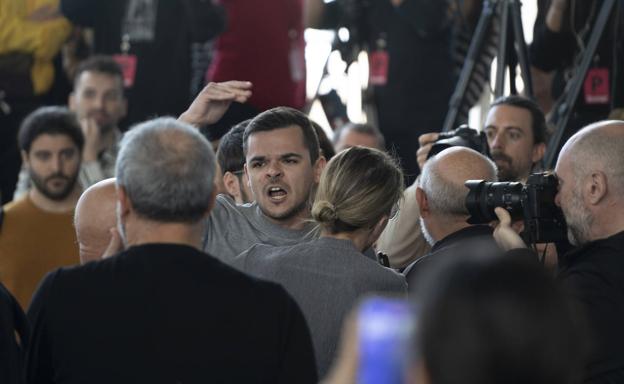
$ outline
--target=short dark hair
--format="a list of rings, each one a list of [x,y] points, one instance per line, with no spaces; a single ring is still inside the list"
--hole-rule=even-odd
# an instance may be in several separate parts
[[[222,174],[229,172],[238,172],[244,170],[245,158],[243,150],[243,138],[245,130],[251,119],[248,119],[233,126],[220,140],[217,152],[217,160],[221,169]]]
[[[320,150],[318,137],[309,118],[303,113],[295,109],[288,107],[276,107],[261,113],[251,120],[245,131],[243,141],[243,150],[246,155],[248,148],[249,135],[259,132],[270,131],[289,127],[294,125],[299,127],[302,131],[304,143],[308,149],[310,156],[311,163],[314,164],[319,157]]]
[[[330,141],[322,127],[317,123],[313,120],[310,119],[311,123],[315,130],[319,141],[319,145],[323,155],[328,162],[336,153],[331,141]]]
[[[121,67],[111,56],[103,55],[95,55],[88,58],[79,64],[74,75],[73,82],[74,89],[76,86],[83,72],[96,72],[116,77],[118,77],[123,85],[123,72]]]
[[[573,307],[560,288],[539,262],[520,255],[502,255],[466,257],[458,254],[456,258],[448,259],[446,264],[424,277],[428,281],[420,292],[418,333],[416,339],[417,352],[423,359],[432,383],[438,384],[525,383],[546,384],[574,382],[582,373],[586,336]]]
[[[545,116],[543,112],[536,102],[528,98],[516,95],[510,95],[508,96],[504,96],[497,99],[490,105],[490,108],[501,105],[506,105],[526,109],[531,113],[532,119],[532,127],[534,144],[545,143],[547,139],[547,126]]]
[[[69,136],[81,152],[84,145],[84,137],[80,126],[75,114],[70,111],[65,107],[57,106],[40,107],[30,114],[23,120],[18,133],[18,144],[20,149],[28,153],[32,144],[38,136],[45,134],[54,135],[64,135]]]
[[[380,151],[385,149],[385,139],[383,135],[379,129],[374,126],[369,124],[355,123],[350,122],[345,124],[340,127],[335,131],[333,139],[334,145],[339,141],[341,135],[343,131],[351,130],[358,133],[368,135],[375,137],[378,142]]]

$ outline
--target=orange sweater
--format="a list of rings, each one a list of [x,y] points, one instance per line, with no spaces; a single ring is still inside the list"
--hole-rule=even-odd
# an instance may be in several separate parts
[[[34,205],[27,195],[23,198],[12,202],[4,206],[5,214],[4,221],[0,230],[0,280],[16,298],[25,311],[29,306],[31,298],[41,279],[49,272],[59,267],[78,264],[79,260],[78,248],[74,228],[72,222],[73,212],[61,213],[53,213],[44,211]]]

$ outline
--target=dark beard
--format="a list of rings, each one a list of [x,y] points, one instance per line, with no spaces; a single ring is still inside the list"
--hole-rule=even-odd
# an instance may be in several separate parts
[[[30,170],[30,176],[31,180],[35,188],[43,195],[47,198],[54,201],[61,201],[65,199],[72,192],[74,187],[76,183],[79,172],[77,172],[73,175],[69,177],[59,173],[54,174],[50,176],[43,180],[39,175],[35,173]],[[67,180],[65,188],[57,192],[52,191],[47,188],[46,185],[49,180],[56,178],[62,178]]]

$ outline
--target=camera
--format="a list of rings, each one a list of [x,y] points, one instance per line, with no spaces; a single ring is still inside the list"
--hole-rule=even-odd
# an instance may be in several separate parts
[[[487,142],[487,138],[484,132],[480,132],[475,129],[471,128],[464,124],[454,130],[440,133],[438,138],[431,148],[427,158],[430,158],[445,149],[454,146],[460,146],[470,148],[484,155],[489,157],[489,147]]]
[[[524,219],[524,229],[521,235],[524,241],[529,244],[557,242],[566,239],[567,231],[564,216],[560,208],[556,206],[555,201],[558,183],[556,176],[549,172],[530,174],[525,186],[519,182],[489,182],[482,180],[467,180],[464,185],[470,189],[466,199],[466,207],[470,215],[467,223],[474,224],[482,224],[497,220],[494,210],[497,206],[504,208],[510,213],[512,219]]]

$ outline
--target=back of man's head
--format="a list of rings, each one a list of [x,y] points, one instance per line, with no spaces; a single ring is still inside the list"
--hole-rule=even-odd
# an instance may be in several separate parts
[[[337,129],[334,135],[333,141],[336,151],[340,151],[350,147],[358,145],[373,148],[380,150],[385,150],[385,139],[381,132],[375,126],[368,124],[352,123],[348,123]]]
[[[210,144],[195,128],[172,118],[159,118],[138,125],[130,130],[123,138],[116,165],[116,177],[117,185],[123,188],[135,212],[140,216],[148,220],[164,222],[195,223],[207,213],[211,203],[211,196],[213,192],[216,163],[214,154]]]
[[[522,96],[514,95],[507,96],[503,96],[493,101],[490,107],[491,108],[501,105],[505,105],[525,109],[531,113],[532,120],[533,144],[545,143],[547,138],[547,125],[544,113],[543,112],[537,103],[530,99]]]
[[[248,125],[245,131],[243,141],[243,148],[245,153],[247,153],[249,137],[255,133],[271,131],[296,126],[300,128],[302,132],[304,143],[309,152],[311,164],[314,164],[319,157],[320,151],[319,140],[315,130],[309,118],[303,113],[295,109],[287,107],[277,107],[268,110],[256,116]]]
[[[574,311],[553,279],[536,261],[527,258],[507,256],[463,257],[448,259],[424,279],[418,300],[419,327],[415,341],[416,356],[421,360],[417,369],[424,370],[420,374],[429,384],[492,384],[501,383],[564,384],[577,382],[582,365],[584,341],[583,322],[574,317]]]
[[[427,161],[421,173],[418,186],[426,195],[429,210],[431,214],[441,218],[463,218],[469,215],[465,205],[465,199],[469,190],[464,184],[466,180],[477,179],[496,181],[497,175],[496,165],[490,159],[471,149],[463,147],[452,147],[442,151]]]
[[[84,137],[79,124],[74,114],[64,107],[54,106],[42,107],[33,112],[24,119],[20,127],[18,135],[18,143],[20,150],[29,153],[32,144],[35,139],[41,135],[45,134],[52,135],[65,135],[71,138],[75,145],[81,152],[84,145]]]
[[[92,261],[101,259],[111,239],[110,229],[116,227],[116,218],[115,214],[116,204],[115,178],[111,178],[99,182],[93,185],[83,192],[76,206],[74,218],[74,224],[79,247],[80,258],[81,264]]]

